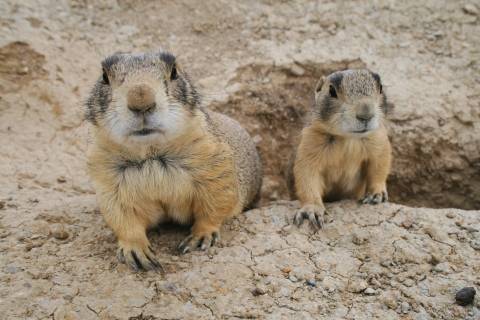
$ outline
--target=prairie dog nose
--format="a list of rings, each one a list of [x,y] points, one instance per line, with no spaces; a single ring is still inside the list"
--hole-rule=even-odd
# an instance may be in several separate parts
[[[154,109],[156,105],[154,92],[149,86],[141,84],[143,85],[137,85],[133,87],[128,91],[127,98],[127,105],[130,110],[134,112],[146,112]]]
[[[359,121],[366,122],[370,120],[374,117],[374,114],[372,113],[359,113],[361,114],[357,114],[356,117]]]
[[[360,108],[361,109],[357,111],[356,116],[357,119],[362,122],[367,122],[373,118],[375,114],[373,109],[368,106],[369,105],[364,105]]]

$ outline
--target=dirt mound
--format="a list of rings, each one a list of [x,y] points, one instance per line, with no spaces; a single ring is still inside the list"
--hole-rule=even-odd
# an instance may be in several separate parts
[[[32,49],[28,43],[16,41],[0,48],[0,70],[0,91],[11,90],[18,90],[26,85],[31,81],[46,75],[47,73],[43,66],[45,63],[45,56]]]

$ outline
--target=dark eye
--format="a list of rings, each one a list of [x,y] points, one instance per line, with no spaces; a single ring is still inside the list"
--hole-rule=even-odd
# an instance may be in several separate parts
[[[335,89],[331,84],[329,87],[329,91],[330,97],[335,98],[337,98],[337,94]]]
[[[381,95],[383,92],[383,87],[380,83],[379,87],[379,91]]]
[[[104,68],[103,71],[102,76],[103,82],[107,85],[111,84],[110,83],[108,76]]]
[[[170,79],[171,81],[172,79],[172,81],[177,79],[178,76],[177,71],[176,65],[173,65],[171,72]]]

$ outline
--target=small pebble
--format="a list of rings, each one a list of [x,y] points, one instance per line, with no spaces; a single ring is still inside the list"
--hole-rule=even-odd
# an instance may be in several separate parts
[[[293,282],[297,282],[298,281],[297,277],[296,277],[292,275],[290,275],[289,278],[289,280]]]
[[[410,306],[408,302],[402,302],[401,305],[401,311],[403,314],[407,314],[410,310]]]
[[[416,283],[411,279],[407,279],[402,283],[407,287],[411,287]]]
[[[478,239],[474,239],[476,240],[472,240],[470,243],[470,245],[473,249],[477,250],[480,250],[480,240]]]
[[[449,212],[446,214],[447,218],[453,219],[454,217],[455,219],[455,214],[453,212]]]
[[[395,299],[392,295],[391,295],[388,294],[383,297],[382,298],[382,302],[389,308],[393,310],[395,310],[397,307],[397,303]]]
[[[6,266],[4,270],[5,272],[10,274],[14,274],[22,270],[18,267],[14,266]]]
[[[67,232],[62,224],[55,224],[51,226],[50,230],[53,237],[59,240],[64,240],[68,238],[69,236],[68,232]]]
[[[285,267],[280,270],[284,273],[289,273],[293,270],[292,269],[288,267]]]
[[[369,241],[369,234],[363,230],[358,230],[352,233],[352,242],[357,245],[361,245]]]
[[[296,64],[293,64],[290,68],[291,73],[296,76],[303,76],[305,74],[305,70],[300,66]]]
[[[367,283],[363,280],[355,280],[351,282],[348,287],[349,291],[353,293],[360,293],[367,289]]]
[[[318,286],[317,285],[316,281],[313,279],[308,279],[307,281],[306,279],[306,284],[309,286],[314,287]]]
[[[433,269],[436,272],[446,274],[450,273],[451,269],[449,263],[447,262],[443,262],[434,266]]]
[[[364,293],[367,295],[375,295],[376,291],[372,288],[368,287],[370,288],[365,289]]]
[[[470,304],[473,302],[476,292],[474,288],[472,287],[465,287],[457,292],[455,296],[456,303],[461,306],[465,306]]]
[[[464,4],[463,11],[466,13],[472,15],[477,15],[479,12],[477,8],[472,4],[466,4],[465,6]]]
[[[252,290],[252,294],[255,296],[258,296],[263,295],[267,293],[267,288],[265,286],[261,285],[257,285],[253,291]]]
[[[402,226],[406,229],[410,229],[412,227],[413,223],[412,219],[408,218],[407,218],[402,222]]]

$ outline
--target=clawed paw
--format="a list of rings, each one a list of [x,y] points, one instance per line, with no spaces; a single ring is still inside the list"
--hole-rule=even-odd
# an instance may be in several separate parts
[[[218,231],[214,231],[210,233],[195,234],[197,235],[192,234],[185,238],[178,246],[178,250],[183,254],[198,249],[204,251],[213,246],[220,240],[220,236]]]
[[[117,256],[118,260],[122,263],[126,264],[134,270],[137,271],[145,271],[150,270],[159,271],[163,271],[163,268],[160,263],[156,260],[155,255],[151,247],[147,245],[143,248],[137,245],[124,244],[120,244],[120,248],[118,249]]]
[[[383,192],[374,193],[370,193],[365,195],[360,201],[363,204],[371,204],[375,205],[383,202],[387,202],[388,200],[388,193],[385,191],[381,191]]]
[[[315,205],[306,205],[298,210],[295,214],[293,221],[295,225],[300,226],[304,220],[308,220],[313,228],[317,231],[322,228],[323,228],[324,224],[324,218],[325,210],[323,207]]]

